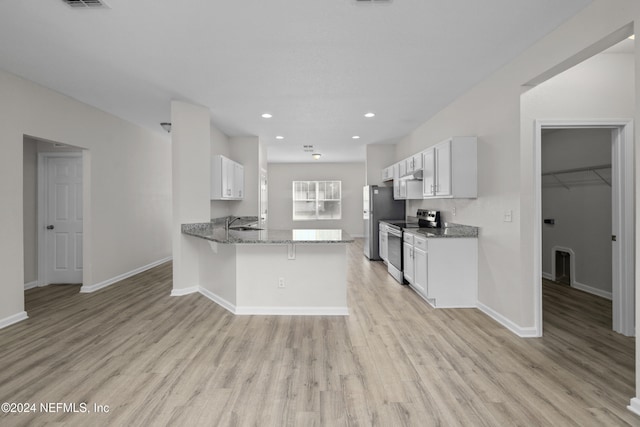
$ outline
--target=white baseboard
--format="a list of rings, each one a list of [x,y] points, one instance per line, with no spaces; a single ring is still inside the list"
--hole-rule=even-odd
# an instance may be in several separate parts
[[[236,314],[236,306],[230,302],[205,288],[199,286],[199,292],[204,296],[234,314]]]
[[[182,296],[198,292],[200,288],[198,286],[194,286],[194,287],[183,288],[179,289],[172,289],[170,296]]]
[[[522,327],[516,324],[509,319],[497,312],[480,302],[477,303],[477,308],[484,313],[520,337],[527,338],[539,337],[535,327]]]
[[[202,295],[216,303],[235,315],[298,315],[329,316],[348,316],[348,307],[260,307],[236,306],[225,299],[204,288],[200,287],[199,291]]]
[[[630,400],[630,405],[626,407],[629,410],[634,413],[638,415],[640,415],[640,398],[635,397]]]
[[[26,319],[29,318],[25,310],[14,315],[7,317],[3,319],[0,319],[0,329],[1,329]]]
[[[612,301],[612,293],[607,291],[606,291],[586,285],[576,281],[574,281],[571,286],[572,287],[585,292],[607,299]],[[555,280],[552,274],[544,272],[542,272],[542,277],[548,280],[553,281]]]
[[[604,298],[612,301],[612,293],[583,284],[578,282],[574,281],[572,287],[585,292]]]
[[[172,256],[159,260],[119,275],[107,280],[91,285],[83,285],[80,290],[80,293],[90,293],[104,288],[118,282],[130,277],[148,270],[171,260],[172,260]]]
[[[38,280],[27,283],[24,284],[24,290],[26,290],[38,287]]]
[[[243,307],[237,307],[235,314],[240,315],[285,315],[308,316],[349,316],[348,307],[251,307],[245,306]]]

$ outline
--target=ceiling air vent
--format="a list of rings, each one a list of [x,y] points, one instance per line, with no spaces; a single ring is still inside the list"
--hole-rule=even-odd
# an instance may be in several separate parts
[[[62,0],[64,3],[73,8],[93,8],[91,9],[100,8],[110,8],[103,0]]]

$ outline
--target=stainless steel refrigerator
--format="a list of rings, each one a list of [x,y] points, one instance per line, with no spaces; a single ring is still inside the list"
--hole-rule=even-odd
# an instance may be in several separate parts
[[[405,200],[393,200],[393,187],[371,186],[365,186],[363,189],[363,204],[364,234],[365,238],[364,247],[364,255],[371,260],[380,260],[379,251],[379,221],[387,219],[400,220],[405,220]]]

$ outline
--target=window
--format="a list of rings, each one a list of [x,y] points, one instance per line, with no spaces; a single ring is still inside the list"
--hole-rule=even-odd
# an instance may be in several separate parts
[[[341,219],[341,181],[293,181],[293,220],[334,220]]]

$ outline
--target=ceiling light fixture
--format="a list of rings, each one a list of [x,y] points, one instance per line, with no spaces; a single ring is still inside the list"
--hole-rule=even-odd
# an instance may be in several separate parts
[[[635,40],[635,35],[632,35],[628,37],[628,39],[633,40]]]
[[[321,156],[321,154],[319,153],[314,153],[313,152],[312,157],[315,160],[319,160]]]
[[[283,140],[284,138],[283,136],[279,135],[275,137],[275,138],[279,140]]]
[[[363,115],[367,118],[371,118],[375,116],[375,113],[369,112]]]
[[[261,117],[266,118],[271,118],[273,117],[272,114],[268,113],[263,113],[261,116]]]
[[[164,122],[160,123],[161,126],[166,132],[170,133],[171,131],[171,123],[167,122]]]
[[[360,136],[356,135],[353,135],[355,136],[352,136],[352,139],[356,140],[354,139],[360,139]]]

